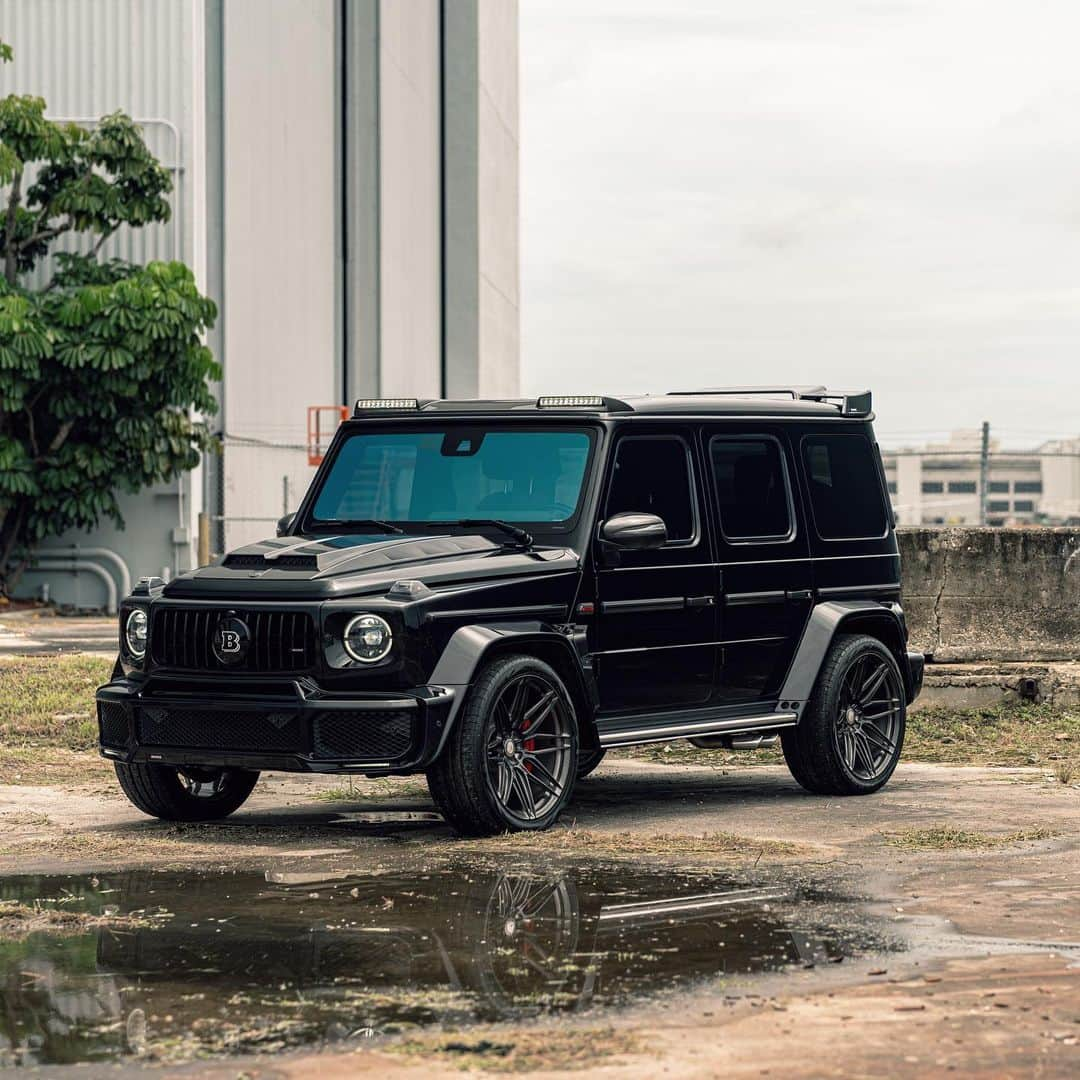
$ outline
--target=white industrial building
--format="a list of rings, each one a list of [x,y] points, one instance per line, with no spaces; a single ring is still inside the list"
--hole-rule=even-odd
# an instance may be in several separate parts
[[[980,431],[955,431],[947,441],[882,452],[889,490],[900,525],[978,525],[981,521],[982,436]],[[1045,524],[1060,525],[1080,523],[1080,439],[1051,440],[1029,450],[1003,450],[997,440],[990,439],[987,458],[985,523],[990,526]]]
[[[102,608],[130,576],[180,572],[194,564],[198,514],[210,514],[214,551],[273,533],[274,520],[295,504],[312,475],[306,447],[306,406],[342,404],[361,396],[514,396],[519,388],[518,57],[516,0],[0,0],[0,37],[15,49],[15,63],[0,66],[0,93],[25,92],[45,97],[52,117],[86,121],[120,108],[142,123],[149,145],[174,174],[173,220],[167,225],[115,237],[102,255],[184,259],[221,311],[209,342],[226,371],[218,392],[223,453],[178,483],[123,500],[127,528],[53,539],[41,567],[25,575],[23,593],[49,592],[57,602]]]

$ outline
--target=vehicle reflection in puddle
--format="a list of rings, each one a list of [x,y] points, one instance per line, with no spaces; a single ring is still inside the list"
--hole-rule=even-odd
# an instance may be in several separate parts
[[[671,991],[707,977],[773,972],[882,949],[887,945],[844,901],[766,881],[753,882],[605,865],[503,871],[461,863],[409,873],[287,872],[187,873],[132,871],[95,876],[18,876],[0,879],[0,899],[95,915],[164,909],[172,916],[146,927],[101,927],[75,934],[38,933],[0,943],[0,983],[5,1004],[0,1022],[0,1065],[103,1061],[138,1052],[169,1061],[209,1053],[256,1051],[390,1033],[415,1025],[521,1018],[559,1010],[577,1011]]]

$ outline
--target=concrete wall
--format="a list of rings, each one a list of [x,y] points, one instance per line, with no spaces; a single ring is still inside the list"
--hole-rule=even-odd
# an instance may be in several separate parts
[[[904,600],[913,646],[933,654],[935,661],[1046,661],[1080,659],[1080,529],[999,529],[955,528],[947,529],[900,529],[899,536],[903,565]]]

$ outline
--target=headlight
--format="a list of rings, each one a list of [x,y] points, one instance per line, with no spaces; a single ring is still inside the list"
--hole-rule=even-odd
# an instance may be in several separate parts
[[[372,663],[383,659],[388,653],[392,645],[392,632],[388,623],[381,617],[369,613],[355,616],[346,625],[343,640],[344,649],[350,657],[359,662]]]
[[[148,621],[146,612],[141,608],[135,608],[127,617],[124,628],[124,637],[127,648],[131,655],[140,660],[145,656],[148,636]]]

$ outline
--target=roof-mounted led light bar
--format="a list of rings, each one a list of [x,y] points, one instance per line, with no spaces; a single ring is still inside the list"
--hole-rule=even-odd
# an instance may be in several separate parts
[[[411,398],[387,398],[385,399],[358,399],[355,406],[357,410],[390,409],[394,410],[419,409],[419,399]]]
[[[604,397],[593,395],[565,395],[561,396],[542,396],[537,399],[537,408],[589,407],[594,408],[602,408],[605,403]]]

